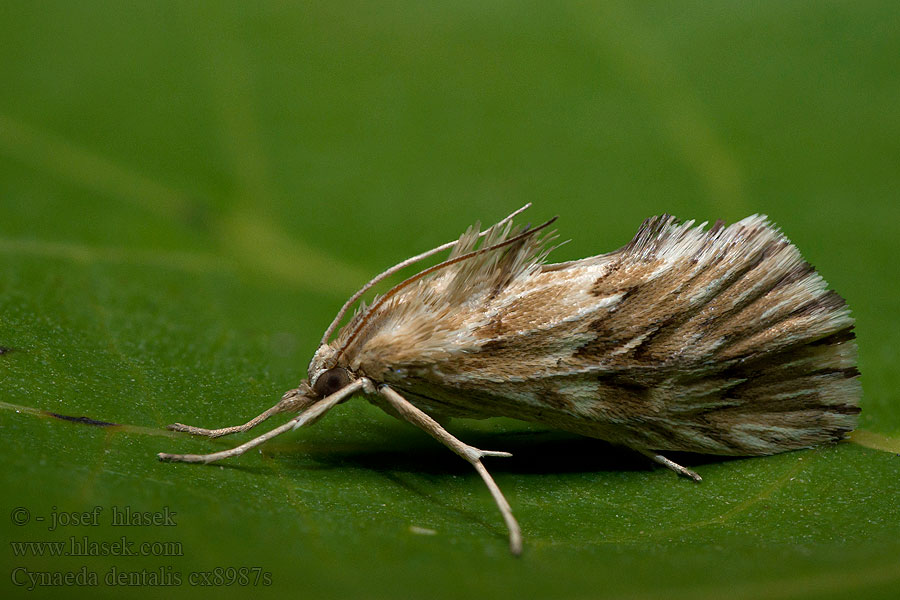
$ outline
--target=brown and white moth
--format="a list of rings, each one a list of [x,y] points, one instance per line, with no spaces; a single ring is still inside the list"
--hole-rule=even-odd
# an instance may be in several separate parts
[[[543,233],[555,219],[534,228],[513,225],[513,218],[528,205],[483,232],[471,227],[459,239],[409,259],[380,274],[350,298],[327,329],[308,368],[308,377],[273,407],[243,425],[212,430],[174,423],[169,429],[213,437],[249,430],[276,413],[301,412],[290,421],[233,449],[204,455],[159,453],[160,460],[207,463],[238,455],[284,432],[314,423],[333,407],[358,392],[390,414],[418,426],[473,465],[489,489],[508,527],[511,552],[521,553],[521,533],[506,499],[482,463],[482,457],[511,454],[474,448],[449,434],[439,423],[449,417],[481,418],[503,416],[539,423],[629,447],[676,472],[700,481],[699,475],[664,457],[660,451],[682,451],[723,455],[767,455],[838,440],[855,427],[860,395],[852,319],[844,302],[767,218],[756,214],[727,227],[718,221],[709,229],[665,215],[647,219],[631,241],[617,251],[553,265],[545,262],[553,235]],[[452,247],[449,259],[415,274],[359,309],[331,340],[345,314],[373,285],[411,264]]]

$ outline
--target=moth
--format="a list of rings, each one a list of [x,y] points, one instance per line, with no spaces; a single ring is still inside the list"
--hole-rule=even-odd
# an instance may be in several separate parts
[[[454,437],[440,424],[449,418],[512,417],[626,446],[697,482],[701,476],[663,456],[665,450],[739,456],[767,455],[839,440],[855,428],[861,394],[853,320],[844,301],[765,216],[753,215],[726,227],[720,220],[710,227],[664,215],[647,219],[630,242],[617,251],[553,265],[546,260],[555,235],[546,231],[556,218],[534,228],[513,223],[526,206],[482,232],[476,223],[456,240],[405,260],[377,276],[346,301],[324,334],[308,368],[308,377],[274,406],[243,425],[212,430],[175,423],[169,429],[212,438],[247,431],[277,413],[300,412],[293,419],[237,447],[207,455],[159,453],[160,460],[207,463],[239,455],[284,432],[313,424],[335,406],[358,393],[393,416],[419,427],[471,464],[485,482],[507,526],[511,553],[520,554],[522,546],[520,529],[509,504],[481,460],[487,457],[509,457],[510,453],[478,449]],[[380,281],[415,263],[449,249],[449,258],[418,272],[357,309],[340,331],[340,323],[360,298]]]

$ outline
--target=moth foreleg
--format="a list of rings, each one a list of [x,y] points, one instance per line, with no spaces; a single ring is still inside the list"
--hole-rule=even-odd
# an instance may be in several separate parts
[[[507,452],[482,450],[464,443],[449,433],[431,417],[416,407],[391,388],[385,385],[379,388],[379,392],[386,398],[394,410],[405,420],[424,430],[454,452],[472,464],[487,486],[501,513],[508,528],[510,551],[515,555],[521,554],[522,546],[520,528],[512,512],[511,507],[494,480],[480,460],[486,456],[508,457],[513,455]]]
[[[688,477],[698,482],[702,481],[701,476],[692,470],[686,468],[660,454],[645,450],[637,449],[638,453],[639,452],[653,461],[670,469],[681,475]]]
[[[228,427],[216,429],[207,429],[178,423],[170,424],[166,428],[173,431],[185,432],[194,435],[206,436],[211,438],[215,438],[236,433],[241,433],[249,430],[258,425],[273,415],[281,413],[301,410],[311,403],[309,397],[300,393],[298,389],[287,391],[278,403],[242,425]]]
[[[261,444],[270,439],[295,428],[295,423],[304,415],[300,415],[292,420],[261,435],[245,443],[230,449],[218,452],[207,454],[180,454],[158,453],[157,456],[161,461],[172,462],[208,463],[240,455],[252,448]]]
[[[208,463],[240,455],[253,448],[285,432],[314,423],[333,407],[367,385],[369,380],[357,380],[315,403],[299,415],[287,422],[243,444],[227,450],[208,454],[179,454],[157,453],[158,458],[162,461],[200,463]]]

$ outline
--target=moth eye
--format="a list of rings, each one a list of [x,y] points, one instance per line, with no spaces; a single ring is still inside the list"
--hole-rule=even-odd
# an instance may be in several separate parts
[[[318,397],[325,397],[333,393],[338,391],[350,383],[351,379],[349,372],[345,369],[341,367],[336,367],[328,370],[321,374],[314,385],[313,390]]]

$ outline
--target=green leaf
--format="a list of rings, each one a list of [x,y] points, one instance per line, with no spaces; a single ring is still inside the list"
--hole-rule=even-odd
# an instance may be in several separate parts
[[[900,49],[894,2],[814,4],[529,5],[485,2],[372,4],[7,2],[0,15],[0,375],[3,595],[118,597],[121,593],[358,597],[870,598],[895,596],[900,580],[900,378],[894,362],[900,341],[897,264],[900,173]],[[699,486],[606,444],[508,420],[451,423],[452,432],[471,444],[515,454],[487,462],[522,525],[526,549],[519,559],[509,556],[503,522],[476,472],[428,437],[359,399],[341,405],[314,427],[287,434],[240,458],[209,466],[159,463],[157,451],[210,453],[249,438],[198,439],[164,430],[173,421],[209,427],[239,424],[270,406],[302,378],[320,335],[347,295],[389,264],[453,238],[474,221],[492,222],[528,201],[532,223],[559,213],[560,261],[610,251],[628,240],[644,217],[663,212],[703,221],[767,212],[847,300],[857,319],[864,398],[860,429],[849,443],[763,458],[680,457],[705,478]],[[113,512],[167,513],[175,525],[114,526]],[[63,542],[63,557],[19,542]],[[152,555],[125,556],[113,545],[125,536],[131,550]]]

